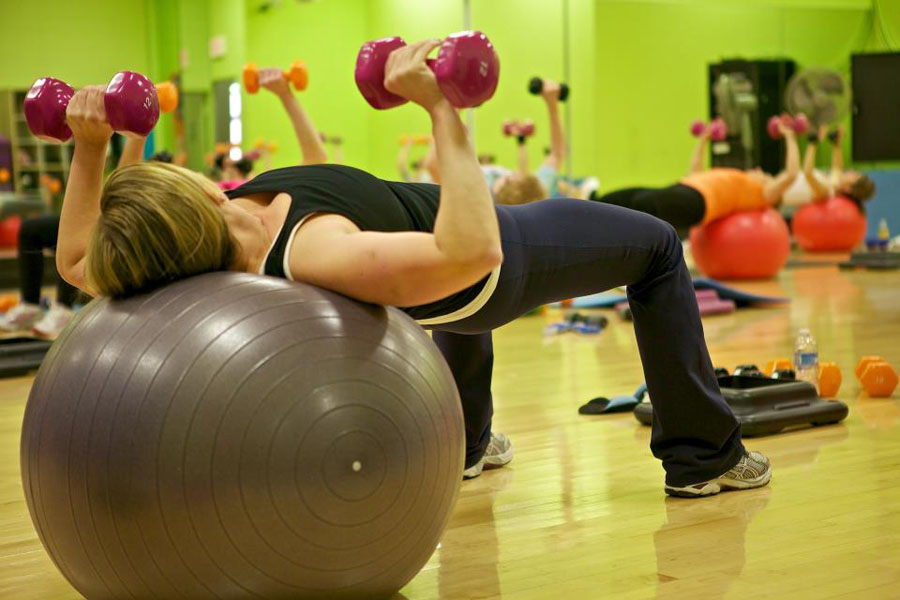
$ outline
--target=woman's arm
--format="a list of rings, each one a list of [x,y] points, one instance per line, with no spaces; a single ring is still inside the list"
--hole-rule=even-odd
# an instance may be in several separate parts
[[[319,135],[308,116],[297,99],[291,91],[281,69],[273,68],[266,68],[259,71],[259,85],[274,93],[280,100],[292,123],[303,157],[301,164],[319,164],[328,162],[327,152]]]
[[[66,113],[67,123],[72,130],[75,146],[62,208],[56,255],[57,268],[61,276],[72,285],[90,293],[84,279],[84,258],[89,236],[100,214],[99,204],[107,148],[112,132],[106,118],[103,86],[90,86],[75,93],[69,103]]]
[[[547,105],[550,128],[551,142],[549,155],[545,160],[543,164],[557,171],[561,169],[567,155],[566,141],[559,113],[559,105],[560,85],[556,82],[548,80],[544,80],[543,90],[541,94]]]
[[[810,136],[805,152],[803,166],[803,174],[812,191],[813,197],[813,202],[817,202],[828,197],[829,193],[829,189],[820,182],[814,171],[816,157],[819,143],[827,132],[827,126],[822,126],[815,137]]]
[[[389,57],[385,82],[389,91],[407,98],[426,109],[432,121],[438,165],[444,181],[433,233],[405,232],[400,233],[362,232],[348,220],[334,214],[311,219],[298,233],[290,251],[290,267],[293,276],[365,301],[401,306],[410,306],[433,301],[466,288],[483,278],[503,260],[496,211],[464,127],[456,112],[439,90],[432,72],[425,66],[425,56],[440,43],[434,39],[397,49]],[[313,261],[305,259],[311,255],[318,257]]]
[[[144,149],[147,137],[127,135],[125,141],[122,153],[119,160],[118,167],[128,166],[142,162]]]
[[[708,126],[699,137],[691,156],[688,173],[691,174],[704,171],[705,153],[706,147],[710,137],[709,127]]]
[[[413,142],[411,137],[407,136],[402,142],[398,151],[396,165],[402,181],[411,181],[411,175],[408,168],[408,161]]]
[[[799,174],[800,170],[800,165],[799,150],[794,130],[779,122],[779,129],[786,145],[786,158],[785,169],[770,182],[766,186],[764,190],[764,195],[767,202],[771,205],[776,205],[780,203],[783,194],[794,181]]]
[[[844,163],[841,141],[844,133],[844,129],[842,125],[836,129],[836,136],[832,144],[831,167],[830,178],[833,185],[837,186],[843,173]]]
[[[528,141],[526,137],[521,135],[516,138],[517,142],[517,158],[518,170],[524,174],[529,174],[529,160],[526,141]]]

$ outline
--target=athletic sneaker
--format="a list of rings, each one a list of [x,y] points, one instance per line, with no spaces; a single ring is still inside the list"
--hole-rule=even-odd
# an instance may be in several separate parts
[[[11,332],[29,330],[35,323],[41,319],[43,312],[40,305],[20,302],[0,318],[0,330]]]
[[[759,452],[748,451],[735,466],[721,476],[711,480],[683,487],[665,486],[665,492],[670,495],[681,497],[699,497],[713,495],[726,490],[735,490],[755,488],[764,486],[770,481],[772,472],[771,466],[768,458]]]
[[[485,453],[478,463],[464,470],[463,475],[463,479],[471,479],[477,477],[481,474],[483,469],[499,468],[509,463],[513,457],[513,447],[510,440],[505,434],[492,432],[490,440]]]
[[[598,179],[592,176],[583,180],[579,187],[579,198],[590,199],[592,193],[594,193],[598,191],[600,183]]]
[[[53,305],[40,321],[32,327],[32,332],[37,336],[48,339],[55,339],[65,327],[73,315],[73,311],[71,309],[61,305]]]

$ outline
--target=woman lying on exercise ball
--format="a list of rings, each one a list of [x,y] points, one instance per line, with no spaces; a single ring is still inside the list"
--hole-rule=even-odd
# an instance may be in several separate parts
[[[648,188],[640,187],[618,190],[602,195],[591,193],[589,200],[612,204],[651,214],[682,230],[739,212],[775,206],[781,202],[782,196],[800,174],[799,153],[795,131],[784,123],[779,123],[779,130],[786,143],[786,160],[784,170],[774,176],[764,173],[761,169],[745,170],[729,168],[704,168],[704,161],[707,145],[710,139],[710,127],[701,133],[691,157],[688,175],[678,183],[660,188]]]
[[[424,59],[440,42],[430,39],[395,50],[387,61],[385,83],[387,89],[421,106],[430,116],[444,185],[386,182],[358,169],[336,165],[297,166],[267,172],[227,195],[198,174],[169,165],[144,163],[118,170],[101,186],[103,153],[111,132],[105,117],[102,86],[78,91],[69,104],[67,118],[75,139],[74,157],[63,209],[57,260],[61,272],[73,285],[102,296],[123,297],[203,272],[230,269],[292,279],[332,290],[362,301],[399,307],[431,330],[451,369],[460,392],[466,427],[465,478],[479,475],[484,466],[502,466],[512,458],[512,446],[504,435],[491,433],[492,330],[544,303],[627,285],[644,372],[656,412],[650,447],[666,468],[666,493],[693,497],[766,485],[772,472],[765,456],[744,450],[739,423],[721,396],[705,343],[692,283],[683,259],[680,242],[671,226],[647,215],[600,203],[563,199],[520,206],[494,206],[459,116],[442,93]]]
[[[822,202],[837,194],[852,200],[864,213],[864,203],[874,195],[875,185],[869,177],[862,173],[852,170],[845,170],[841,142],[843,135],[843,126],[830,133],[827,126],[822,126],[815,132],[810,134],[804,156],[802,176],[796,178],[795,182],[784,192],[781,212],[789,219],[801,206],[814,202]],[[830,170],[826,172],[814,168],[819,143],[827,137],[832,145]]]

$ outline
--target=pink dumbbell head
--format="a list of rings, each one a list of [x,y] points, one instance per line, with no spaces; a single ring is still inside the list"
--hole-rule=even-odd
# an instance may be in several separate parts
[[[727,127],[725,122],[722,118],[717,118],[711,122],[709,127],[710,133],[710,138],[714,141],[722,141],[726,139],[727,135]]]
[[[128,132],[143,136],[148,135],[155,126],[159,118],[159,105],[156,87],[150,80],[138,73],[130,71],[121,71],[115,75],[108,85],[104,97],[104,101],[108,122],[113,130],[120,132]]]
[[[705,123],[701,120],[694,120],[691,125],[690,130],[692,137],[699,137],[703,134],[706,129]]]
[[[802,113],[798,113],[793,119],[792,127],[797,134],[800,135],[807,133],[810,127],[810,122],[806,115]]]
[[[451,103],[458,108],[478,107],[495,93],[499,77],[499,60],[489,39],[480,31],[454,33],[442,42],[437,59],[428,61],[428,66],[434,71],[439,87]],[[385,66],[390,53],[406,44],[400,36],[371,41],[363,44],[358,54],[355,71],[355,80],[358,88],[369,104],[375,109],[388,109],[404,104],[407,100],[388,91],[384,86]]]
[[[73,88],[61,80],[47,77],[36,80],[27,94],[25,99],[23,108],[28,126],[34,135],[43,140],[55,142],[64,142],[71,138],[72,132],[65,120],[66,108],[74,92]]]
[[[776,139],[780,137],[779,125],[781,120],[781,116],[771,116],[767,123],[767,133],[771,138]]]
[[[469,108],[479,106],[492,97],[496,90],[499,78],[499,59],[490,40],[481,31],[466,31],[452,34],[446,38],[442,44],[437,58],[432,67],[442,91],[451,104],[459,108]]]
[[[390,53],[406,44],[401,37],[389,37],[367,42],[363,44],[358,54],[355,70],[355,80],[358,88],[365,99],[375,109],[388,109],[404,104],[407,100],[386,90],[384,86],[384,78],[386,62]]]

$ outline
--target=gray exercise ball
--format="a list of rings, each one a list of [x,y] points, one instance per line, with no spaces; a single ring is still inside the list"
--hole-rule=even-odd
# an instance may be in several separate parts
[[[28,399],[21,438],[21,468],[28,507],[42,544],[69,582],[88,599],[175,598],[387,598],[411,580],[432,555],[449,517],[459,489],[464,457],[464,428],[454,380],[440,353],[423,330],[399,310],[364,304],[322,289],[278,279],[240,273],[210,273],[171,284],[152,293],[120,301],[96,300],[78,313],[43,361]]]

